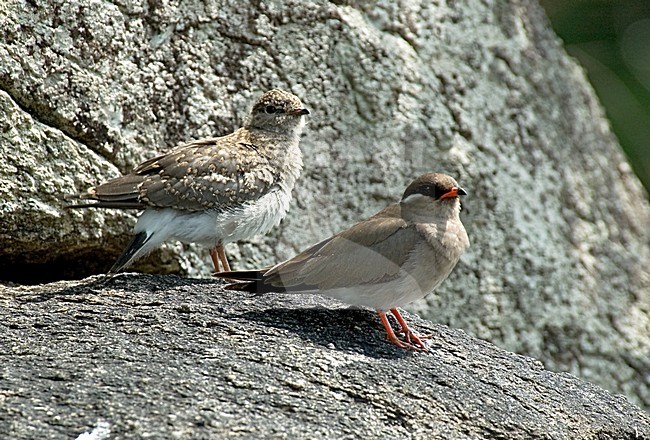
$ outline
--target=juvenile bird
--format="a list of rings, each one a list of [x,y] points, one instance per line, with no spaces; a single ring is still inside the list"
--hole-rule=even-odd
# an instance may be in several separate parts
[[[168,240],[173,239],[186,243],[197,243],[209,249],[215,270],[231,270],[224,251],[224,245],[265,233],[278,224],[287,213],[294,184],[302,169],[302,156],[299,146],[300,135],[304,124],[303,116],[309,113],[298,97],[285,91],[275,89],[265,93],[255,102],[243,127],[226,136],[201,139],[189,142],[139,165],[130,174],[110,180],[76,196],[93,202],[67,206],[72,208],[144,209],[134,228],[135,235],[124,252],[110,269],[109,274],[117,273]]]
[[[426,350],[426,345],[409,327],[397,309],[429,294],[445,280],[457,263],[461,255],[469,246],[469,240],[459,216],[461,207],[459,197],[467,194],[452,177],[444,174],[430,173],[419,177],[409,184],[399,202],[390,205],[373,216],[354,225],[348,229],[318,243],[296,256],[269,269],[218,273],[214,276],[241,281],[228,286],[233,289],[259,293],[278,292],[321,294],[350,304],[367,306],[376,310],[391,342],[401,348]],[[386,312],[391,312],[398,322],[404,341],[397,337],[387,318]]]

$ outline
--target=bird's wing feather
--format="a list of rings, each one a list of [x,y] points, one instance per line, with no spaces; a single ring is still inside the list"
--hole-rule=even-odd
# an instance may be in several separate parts
[[[210,209],[225,209],[248,200],[255,200],[270,189],[276,182],[278,176],[269,170],[274,167],[268,167],[269,159],[259,153],[257,148],[246,142],[246,138],[238,131],[225,137],[202,139],[188,143],[168,153],[149,159],[135,168],[131,174],[111,180],[94,188],[92,192],[80,197],[98,200],[94,206],[119,207],[120,203],[129,208],[150,206],[162,208],[169,207],[191,211]]]
[[[413,225],[409,225],[394,213],[399,210],[399,205],[395,204],[367,220],[363,221],[340,233],[313,246],[295,257],[273,268],[264,275],[265,282],[278,286],[282,285],[289,290],[324,290],[348,287],[391,279],[396,276],[416,244],[419,233]]]
[[[93,200],[88,203],[67,205],[66,208],[114,208],[119,209],[142,208],[147,206],[139,199],[137,190],[138,186],[142,181],[142,177],[132,174],[117,178],[112,179],[96,187],[92,188],[87,192],[67,197],[70,199],[82,199]]]
[[[139,189],[142,199],[152,205],[159,207],[173,206],[177,208],[189,210],[202,210],[212,208],[226,208],[250,200],[257,199],[276,183],[277,177],[268,166],[268,159],[235,138],[231,139],[221,137],[217,142],[208,140],[194,142],[150,164],[140,172],[158,168],[157,173],[148,173]]]

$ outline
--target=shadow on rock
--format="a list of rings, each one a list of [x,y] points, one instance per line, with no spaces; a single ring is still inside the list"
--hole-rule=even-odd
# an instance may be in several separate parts
[[[64,281],[42,286],[31,286],[16,298],[23,302],[43,302],[58,298],[68,302],[84,302],[89,295],[105,295],[112,290],[121,290],[135,292],[153,292],[180,287],[210,284],[214,285],[216,281],[209,279],[198,279],[186,278],[173,275],[154,275],[138,273],[121,273],[114,275],[96,275],[80,281]]]
[[[371,311],[354,307],[346,308],[329,309],[317,306],[306,308],[271,308],[259,311],[246,312],[233,317],[261,323],[267,326],[288,330],[303,339],[318,345],[377,358],[397,359],[413,355],[414,353],[394,346],[387,340],[381,324],[375,313]]]

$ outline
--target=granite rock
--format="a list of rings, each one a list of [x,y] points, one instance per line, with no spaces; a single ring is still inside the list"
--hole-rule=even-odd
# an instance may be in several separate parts
[[[105,271],[120,252],[134,221],[133,214],[110,211],[71,212],[63,210],[64,196],[131,169],[136,163],[188,139],[228,133],[239,126],[255,96],[272,87],[283,87],[299,95],[313,112],[302,142],[306,170],[297,185],[290,215],[271,235],[227,248],[236,267],[250,267],[279,261],[395,201],[413,177],[428,170],[453,174],[469,192],[462,215],[473,246],[438,294],[413,305],[412,310],[513,351],[539,358],[551,370],[567,371],[650,407],[650,209],[647,197],[624,158],[582,70],[567,55],[535,0],[428,2],[284,1],[256,2],[244,8],[235,0],[196,2],[19,0],[0,4],[0,238],[0,275],[4,280],[35,283]],[[205,251],[172,243],[137,268],[162,273],[207,274],[211,263]]]
[[[15,439],[79,438],[84,433],[93,439],[130,438],[281,438],[520,439],[650,439],[650,415],[623,398],[566,373],[552,373],[534,359],[510,353],[455,329],[421,320],[410,313],[405,316],[419,332],[431,334],[429,354],[401,350],[389,343],[374,311],[349,307],[323,297],[273,294],[257,297],[225,290],[219,282],[175,277],[125,274],[107,282],[95,278],[77,282],[59,282],[45,285],[0,288],[0,430],[0,437]]]

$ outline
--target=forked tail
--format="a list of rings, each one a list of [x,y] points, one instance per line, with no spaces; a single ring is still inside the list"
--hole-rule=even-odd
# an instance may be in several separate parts
[[[285,289],[281,286],[276,286],[265,283],[266,279],[265,274],[269,268],[265,268],[267,269],[235,271],[230,271],[214,273],[213,276],[215,277],[224,279],[230,283],[225,287],[230,290],[242,291],[260,294],[271,292],[285,292]]]

